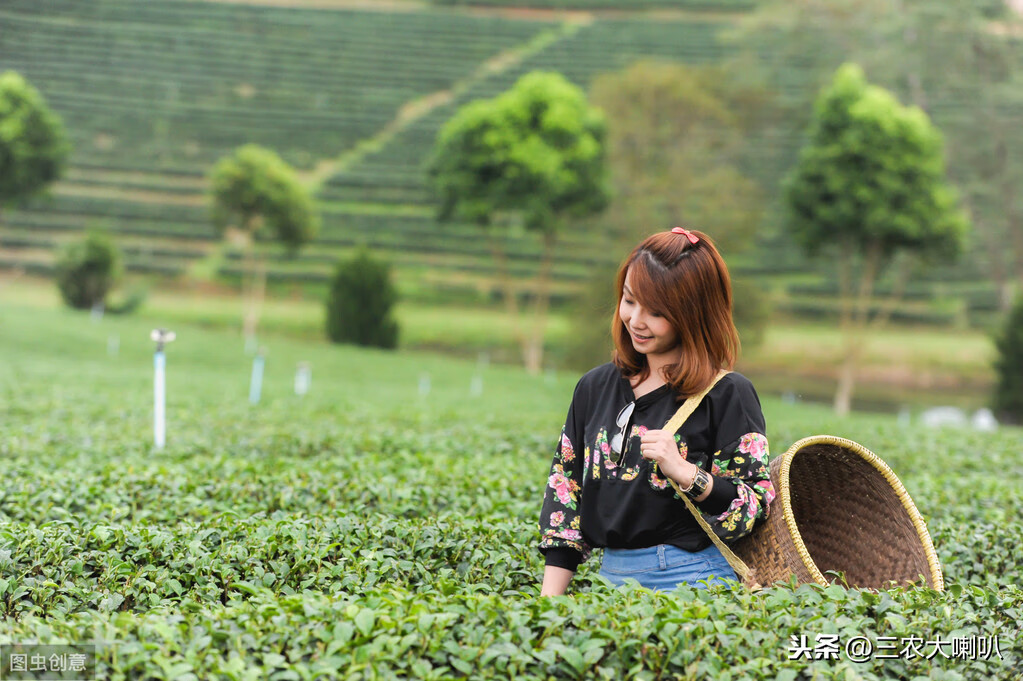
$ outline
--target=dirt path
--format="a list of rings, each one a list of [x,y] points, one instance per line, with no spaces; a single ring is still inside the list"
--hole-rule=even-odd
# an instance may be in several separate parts
[[[335,158],[321,160],[312,171],[300,173],[301,178],[315,195],[329,178],[361,161],[369,154],[385,146],[407,127],[436,109],[449,103],[472,86],[515,67],[527,58],[545,49],[552,44],[568,37],[593,20],[590,16],[578,16],[539,33],[525,43],[501,52],[482,63],[466,77],[454,83],[451,88],[437,91],[408,102],[400,108],[395,117],[374,135],[359,142],[354,148]]]

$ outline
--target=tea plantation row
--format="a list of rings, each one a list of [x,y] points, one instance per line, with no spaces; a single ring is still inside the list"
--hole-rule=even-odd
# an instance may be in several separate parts
[[[91,642],[97,646],[97,679],[663,678],[704,679],[1019,679],[1023,593],[1017,584],[1023,549],[1020,431],[1009,428],[994,435],[900,427],[890,417],[861,415],[840,421],[819,407],[785,404],[762,395],[775,456],[797,438],[822,431],[849,437],[879,453],[901,477],[927,520],[944,572],[947,590],[893,589],[876,593],[847,588],[779,585],[753,595],[744,589],[655,593],[639,588],[614,589],[596,575],[600,555],[583,565],[566,598],[540,599],[536,522],[548,468],[576,376],[528,377],[510,368],[268,339],[272,347],[261,405],[245,403],[248,362],[235,335],[182,327],[168,351],[168,448],[154,453],[150,443],[152,382],[147,331],[128,318],[90,322],[87,315],[6,304],[0,314],[0,642]],[[911,645],[905,655],[854,662],[844,647],[856,637]],[[313,390],[301,399],[289,393],[290,370],[300,358],[315,366]],[[837,635],[834,658],[824,648],[799,656],[795,642]],[[116,359],[97,351],[113,331],[125,339]],[[469,398],[466,378],[480,371],[487,391]],[[415,379],[425,370],[434,377],[429,396],[415,393]],[[952,640],[997,643],[998,649],[963,651]]]

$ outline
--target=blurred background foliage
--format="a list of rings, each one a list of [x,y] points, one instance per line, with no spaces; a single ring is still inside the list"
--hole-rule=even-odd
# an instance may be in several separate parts
[[[337,261],[365,244],[393,267],[402,346],[473,356],[484,350],[496,361],[519,361],[515,328],[503,310],[498,258],[474,225],[458,219],[441,220],[425,169],[439,132],[465,105],[509,91],[522,76],[536,71],[559,72],[604,112],[611,199],[602,215],[567,219],[553,248],[550,282],[541,286],[543,233],[513,226],[499,237],[509,288],[522,306],[550,297],[542,344],[545,368],[579,367],[599,358],[606,315],[591,313],[608,287],[600,282],[644,235],[679,224],[706,230],[720,244],[735,279],[738,322],[746,352],[741,367],[769,391],[829,399],[843,347],[835,331],[844,300],[836,267],[804,255],[792,231],[781,182],[795,166],[813,115],[813,102],[843,63],[859,64],[868,82],[889,90],[901,104],[919,107],[943,136],[947,174],[973,227],[960,261],[923,269],[906,261],[893,268],[911,274],[897,304],[870,303],[868,317],[890,312],[892,333],[873,333],[858,375],[862,407],[948,401],[977,406],[988,402],[996,381],[992,333],[1003,326],[1023,276],[1023,153],[1021,147],[1023,32],[1018,6],[998,0],[856,0],[728,1],[672,0],[493,0],[423,3],[398,0],[374,10],[337,0],[333,9],[137,0],[8,2],[0,10],[0,57],[5,68],[20,73],[64,124],[70,154],[48,191],[15,205],[5,200],[0,215],[0,287],[17,277],[19,289],[54,275],[59,249],[99,223],[118,241],[129,282],[154,292],[137,313],[186,317],[229,327],[241,320],[220,307],[255,267],[242,244],[223,243],[208,211],[209,173],[217,161],[250,142],[274,151],[313,196],[322,227],[300,253],[282,253],[258,235],[254,247],[266,265],[267,331],[324,338],[323,302]],[[880,274],[873,292],[887,298],[899,288],[898,270]],[[579,343],[599,348],[591,356],[576,350]],[[287,299],[287,314],[272,304]]]

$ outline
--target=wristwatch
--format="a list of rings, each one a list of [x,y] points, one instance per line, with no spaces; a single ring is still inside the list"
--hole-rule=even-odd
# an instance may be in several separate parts
[[[695,499],[701,496],[706,490],[710,482],[710,477],[706,471],[698,468],[694,477],[693,481],[689,487],[682,490],[688,497]]]

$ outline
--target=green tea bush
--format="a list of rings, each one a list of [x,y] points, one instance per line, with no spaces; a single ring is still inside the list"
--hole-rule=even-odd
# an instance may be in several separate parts
[[[1009,315],[1002,330],[995,342],[998,354],[995,365],[998,376],[994,402],[995,408],[1003,419],[1015,423],[1023,423],[1023,295],[1020,295]]]
[[[391,280],[389,266],[373,257],[364,247],[352,257],[339,262],[331,280],[326,307],[326,326],[328,338],[334,343],[348,343],[392,349],[397,346],[399,328],[392,311],[397,298],[397,292]]]
[[[104,302],[107,295],[121,273],[122,257],[119,250],[110,237],[98,231],[91,231],[82,239],[71,242],[62,251],[57,260],[55,270],[57,286],[65,303],[74,309],[87,309]]]
[[[762,394],[774,455],[810,432],[854,438],[882,457],[901,478],[926,521],[945,577],[946,591],[905,587],[876,590],[777,583],[762,591],[681,588],[664,594],[633,586],[614,588],[598,576],[599,554],[581,566],[565,597],[538,598],[543,560],[536,549],[540,500],[575,377],[550,380],[490,366],[484,394],[466,398],[473,366],[429,357],[278,341],[267,364],[263,402],[256,409],[235,392],[249,362],[238,362],[236,337],[182,326],[168,353],[168,441],[161,451],[151,449],[150,348],[125,343],[117,360],[94,353],[114,327],[124,338],[148,338],[148,324],[130,317],[112,318],[99,325],[63,310],[5,310],[0,371],[0,642],[96,642],[98,679],[623,679],[895,681],[1018,681],[1023,661],[1023,593],[1015,582],[1023,559],[1023,490],[1018,428],[991,433],[901,427],[889,416],[857,415],[838,420],[827,408],[786,404]],[[917,642],[921,653],[854,661],[845,647],[859,636],[878,646],[882,641]],[[298,356],[318,368],[312,391],[300,398],[287,392]],[[801,639],[811,646],[837,636],[835,655],[796,655]],[[428,400],[417,396],[415,378],[426,369],[435,377]],[[997,642],[998,650],[953,651],[952,641]]]

